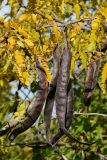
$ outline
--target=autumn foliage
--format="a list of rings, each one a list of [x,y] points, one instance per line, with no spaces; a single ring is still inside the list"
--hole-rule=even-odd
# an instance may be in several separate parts
[[[1,144],[1,155],[5,153],[5,148],[11,146],[14,139],[22,133],[26,136],[26,132],[36,140],[40,139],[36,133],[37,138],[35,138],[34,131],[31,127],[35,127],[39,120],[42,120],[44,125],[42,139],[45,143],[41,145],[38,145],[42,151],[42,147],[49,148],[56,152],[53,157],[56,156],[60,157],[65,160],[67,159],[63,153],[64,148],[60,151],[57,143],[59,139],[63,140],[63,135],[65,135],[64,142],[68,136],[69,145],[76,152],[75,146],[83,156],[71,154],[74,158],[83,159],[83,157],[93,158],[92,154],[99,159],[107,148],[107,145],[102,137],[102,133],[107,134],[106,125],[101,122],[102,128],[98,128],[96,127],[97,119],[90,119],[87,117],[77,117],[77,121],[75,121],[74,115],[84,114],[89,115],[92,111],[96,116],[96,112],[106,117],[107,111],[107,0],[47,0],[30,0],[26,1],[18,0],[10,0],[6,1],[0,1],[1,10],[7,6],[10,7],[9,13],[0,17],[0,94],[1,98],[0,102],[1,116],[0,114],[1,122],[0,138]],[[25,100],[20,94],[20,92],[23,88],[32,93],[34,97],[29,99],[29,95],[25,95]],[[14,88],[13,84],[17,85],[17,90],[13,93],[10,91]],[[52,114],[55,109],[56,111],[56,117],[54,122]],[[30,146],[35,153],[33,146],[24,142],[24,145]],[[90,124],[90,129],[84,129],[89,122]],[[95,124],[96,130],[91,133],[91,129],[94,130],[94,126]],[[99,136],[97,132],[101,130],[101,134]],[[26,139],[30,141],[31,139],[27,137]],[[67,155],[68,159],[71,159],[69,155]],[[29,131],[25,131],[30,128],[32,129]],[[88,149],[90,150],[88,156]],[[105,105],[103,109],[103,104]]]

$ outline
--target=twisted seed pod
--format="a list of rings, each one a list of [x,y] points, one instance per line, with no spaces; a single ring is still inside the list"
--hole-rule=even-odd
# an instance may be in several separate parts
[[[70,79],[68,86],[67,93],[68,91],[67,96],[67,104],[65,116],[65,125],[66,129],[69,129],[71,123],[73,118],[73,94],[72,83]],[[65,134],[59,130],[53,138],[52,137],[51,143],[54,144]]]
[[[71,78],[68,85],[67,94],[67,104],[65,116],[65,121],[66,119],[65,123],[65,127],[68,129],[69,128],[73,118],[73,91]]]
[[[37,59],[36,61],[37,69],[37,73],[39,80],[39,85],[40,89],[37,92],[36,97],[29,107],[28,109],[28,113],[26,118],[25,119],[21,124],[20,126],[16,126],[15,130],[14,128],[13,130],[9,136],[8,138],[10,143],[11,142],[15,139],[16,135],[17,136],[23,132],[25,131],[32,126],[39,116],[43,107],[46,97],[47,93],[47,88],[48,84],[46,78],[46,74],[43,68],[39,62],[38,61]]]
[[[96,142],[93,142],[91,143],[81,142],[77,139],[71,135],[69,133],[66,128],[65,123],[65,119],[66,121],[65,116],[66,111],[67,99],[67,88],[69,80],[70,65],[71,63],[71,54],[66,44],[65,45],[65,46],[63,50],[62,57],[61,66],[59,70],[59,74],[57,82],[56,95],[55,93],[56,109],[56,113],[58,121],[58,123],[60,131],[61,132],[67,136],[70,140],[73,140],[81,144],[87,145],[91,145],[92,144]]]
[[[84,101],[85,105],[88,106],[90,105],[91,101],[91,97],[95,88],[97,83],[98,73],[100,66],[100,60],[99,59],[95,61],[90,63],[87,70],[86,75],[85,86]]]
[[[54,50],[53,53],[53,66],[54,64],[53,69],[53,75],[49,90],[48,95],[46,101],[44,112],[44,121],[45,125],[46,135],[47,142],[51,141],[50,140],[49,134],[50,132],[50,127],[52,112],[54,103],[56,88],[57,81],[59,68],[60,62],[60,58],[58,54],[58,45],[57,45]]]
[[[59,127],[60,129],[65,127],[65,115],[66,111],[67,97],[67,88],[69,80],[69,74],[71,59],[71,54],[68,49],[67,46],[65,46],[62,53],[61,65],[59,70],[59,74],[57,82],[56,95],[55,93],[56,109],[56,113],[58,121]]]

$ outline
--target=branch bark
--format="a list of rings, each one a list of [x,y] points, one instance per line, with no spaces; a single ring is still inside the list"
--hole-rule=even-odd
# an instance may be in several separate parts
[[[74,115],[78,115],[89,116],[100,116],[106,118],[107,118],[107,115],[106,114],[98,113],[83,113],[75,112]]]
[[[65,23],[61,23],[62,22],[60,21],[56,21],[58,22],[61,24],[56,25],[59,27],[67,27],[69,25],[73,26],[75,24],[81,22],[91,21],[97,18],[95,17],[93,18],[88,18],[80,19],[76,21],[72,22],[70,21]],[[53,25],[51,24],[43,26],[46,28],[51,27],[53,27]],[[55,18],[54,20],[56,20]]]

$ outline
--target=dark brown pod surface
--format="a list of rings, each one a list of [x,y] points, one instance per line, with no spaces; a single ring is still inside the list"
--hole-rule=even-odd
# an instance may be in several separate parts
[[[100,60],[99,59],[95,61],[90,63],[87,70],[86,75],[85,86],[84,101],[85,105],[88,106],[90,105],[91,101],[91,97],[95,88],[97,83],[98,73],[100,65]]]
[[[46,101],[44,112],[44,120],[46,133],[46,137],[47,141],[51,141],[48,139],[50,139],[49,135],[50,131],[51,118],[53,109],[54,101],[55,97],[56,87],[58,75],[59,68],[60,62],[60,58],[58,52],[58,45],[57,45],[54,50],[53,53],[53,75],[49,90],[48,95]]]
[[[38,59],[36,63],[37,67],[37,73],[39,81],[39,85],[40,89],[38,90],[35,98],[29,107],[27,111],[28,113],[27,112],[27,117],[25,119],[20,125],[21,126],[16,126],[15,130],[14,128],[13,130],[9,136],[8,138],[10,142],[14,140],[16,136],[20,134],[25,131],[32,126],[39,116],[43,107],[46,97],[47,93],[47,89],[48,85],[46,78],[46,74],[44,70],[38,61]]]

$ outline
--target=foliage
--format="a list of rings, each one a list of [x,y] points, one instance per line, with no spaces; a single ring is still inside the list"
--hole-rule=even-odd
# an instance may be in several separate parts
[[[31,90],[34,96],[39,87],[38,82],[38,76],[36,79],[36,74],[35,59],[38,58],[46,73],[48,82],[50,83],[52,79],[52,72],[53,64],[52,59],[53,51],[57,43],[59,46],[59,52],[61,52],[64,46],[66,37],[68,42],[69,48],[72,54],[72,57],[70,71],[70,77],[72,78],[74,91],[74,111],[77,112],[84,111],[107,114],[107,94],[106,90],[107,80],[107,37],[107,0],[47,0],[27,0],[26,2],[23,0],[10,0],[6,1],[0,1],[0,10],[5,9],[6,5],[11,8],[9,13],[3,15],[0,19],[0,113],[0,128],[8,121],[12,126],[17,120],[21,122],[25,115],[25,108],[30,104],[29,96],[24,99],[23,96],[19,96],[19,92],[21,89],[18,84],[16,87],[16,93],[9,92],[14,88],[14,81],[15,85],[20,82],[25,89]],[[102,155],[107,156],[107,141],[105,136],[107,131],[106,127],[106,118],[98,116],[76,116],[76,114],[69,131],[79,139],[86,141],[97,140],[97,143],[92,146],[81,146],[74,142],[70,143],[66,137],[65,137],[60,140],[64,140],[65,146],[59,147],[62,153],[69,159],[82,159],[86,156],[89,159],[100,159]],[[59,157],[54,152],[52,148],[48,147],[37,149],[24,146],[21,150],[20,146],[9,147],[7,152],[7,147],[3,146],[7,144],[5,135],[4,137],[0,139],[0,157],[11,160],[20,159],[29,159],[47,159],[47,154],[50,159],[58,159]],[[92,96],[91,103],[89,107],[84,106],[83,100],[84,92],[84,81],[86,73],[85,72],[90,64],[100,58],[100,68],[97,83],[98,84]],[[45,141],[43,121],[43,117],[42,114],[37,123],[31,128],[17,138],[16,142],[25,141]],[[57,131],[56,126],[56,121],[52,120],[52,130],[53,135]]]

